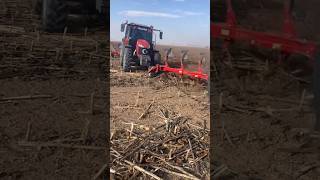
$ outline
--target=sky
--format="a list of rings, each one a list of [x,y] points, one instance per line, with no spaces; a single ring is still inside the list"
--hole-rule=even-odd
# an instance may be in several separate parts
[[[159,40],[159,36],[157,33],[157,43],[166,45],[183,46],[208,47],[210,46],[210,0],[110,0],[110,35],[111,41],[120,41],[124,35],[120,30],[121,23],[126,21],[146,25],[152,25],[155,29],[159,29],[163,31],[163,39]]]

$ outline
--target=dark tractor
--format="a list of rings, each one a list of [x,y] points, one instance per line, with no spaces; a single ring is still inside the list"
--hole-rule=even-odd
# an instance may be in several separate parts
[[[83,28],[84,27],[89,27],[103,24],[104,26],[107,22],[107,18],[109,13],[108,10],[109,9],[107,0],[35,0],[35,11],[41,18],[41,26],[44,31],[51,32],[64,32],[65,27],[69,26],[73,27],[77,26],[81,24]]]
[[[131,70],[135,67],[138,69],[147,69],[151,66],[158,64],[160,64],[161,60],[160,52],[155,49],[156,42],[153,36],[155,31],[161,32],[159,33],[160,39],[162,39],[163,32],[159,30],[153,28],[153,26],[148,26],[132,23],[124,22],[126,23],[121,24],[121,32],[125,32],[125,36],[122,40],[120,58],[120,63],[124,71],[127,72]]]

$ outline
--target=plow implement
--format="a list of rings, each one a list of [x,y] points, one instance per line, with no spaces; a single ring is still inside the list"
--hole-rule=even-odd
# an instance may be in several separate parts
[[[208,81],[208,75],[203,72],[203,67],[202,65],[204,60],[205,60],[204,56],[198,63],[198,67],[197,71],[190,71],[186,69],[183,62],[185,58],[187,55],[187,51],[183,52],[182,51],[182,56],[180,60],[180,67],[176,68],[174,67],[170,67],[168,63],[169,55],[171,53],[172,49],[170,47],[166,52],[166,56],[164,61],[164,65],[162,65],[158,64],[148,69],[149,75],[150,77],[154,77],[160,74],[161,73],[173,73],[178,75],[181,77],[185,76],[194,79],[198,79]]]
[[[293,1],[287,0],[284,7],[284,20],[282,33],[276,34],[269,33],[263,32],[259,32],[246,29],[241,27],[236,24],[236,16],[232,6],[231,0],[226,0],[227,8],[227,12],[226,19],[225,23],[211,23],[211,36],[216,39],[224,39],[224,47],[227,47],[231,42],[236,41],[240,41],[249,43],[251,45],[255,46],[274,50],[280,53],[279,61],[291,54],[300,54],[306,56],[310,59],[313,59],[315,54],[316,48],[316,43],[308,41],[299,39],[296,34],[293,21],[291,14],[292,9],[293,5]]]
[[[120,57],[120,53],[118,49],[114,48],[115,47],[111,44],[110,43],[110,47],[111,57],[114,58],[119,58]]]
[[[221,22],[211,22],[211,37],[216,40],[217,39],[223,40],[223,48],[228,48],[229,44],[236,41],[241,42],[245,42],[253,46],[272,50],[277,53],[278,57],[278,63],[280,63],[284,60],[288,59],[290,55],[295,54],[304,56],[308,58],[311,65],[313,69],[313,84],[314,102],[315,106],[314,109],[316,118],[316,122],[314,128],[315,130],[320,131],[320,115],[319,111],[320,103],[320,80],[319,75],[320,69],[319,54],[316,43],[310,41],[299,39],[296,33],[294,25],[294,21],[292,16],[292,12],[294,5],[295,0],[285,0],[283,13],[284,17],[282,32],[277,34],[264,32],[260,32],[247,29],[237,25],[236,15],[233,9],[231,0],[226,0],[227,11],[226,14],[226,19]]]

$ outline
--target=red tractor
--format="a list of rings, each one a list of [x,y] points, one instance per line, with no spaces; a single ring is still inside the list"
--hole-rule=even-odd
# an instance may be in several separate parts
[[[135,67],[141,69],[147,69],[152,66],[160,64],[161,58],[159,51],[155,49],[155,45],[154,32],[156,31],[160,32],[160,39],[162,39],[163,33],[162,31],[153,28],[153,26],[149,26],[132,23],[124,22],[126,23],[121,24],[121,32],[125,32],[125,36],[122,40],[120,58],[120,63],[124,71],[127,72],[131,70]]]

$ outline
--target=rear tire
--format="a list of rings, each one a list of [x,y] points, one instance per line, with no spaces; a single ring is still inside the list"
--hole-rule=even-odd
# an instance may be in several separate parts
[[[66,4],[64,0],[43,0],[42,4],[42,27],[45,31],[50,32],[62,32],[66,25],[68,12],[67,14],[67,8]]]
[[[123,60],[122,64],[123,62],[122,68],[123,66],[123,71],[126,72],[130,71],[130,63],[132,62],[133,56],[132,49],[130,48],[125,48],[124,51],[124,55]]]

